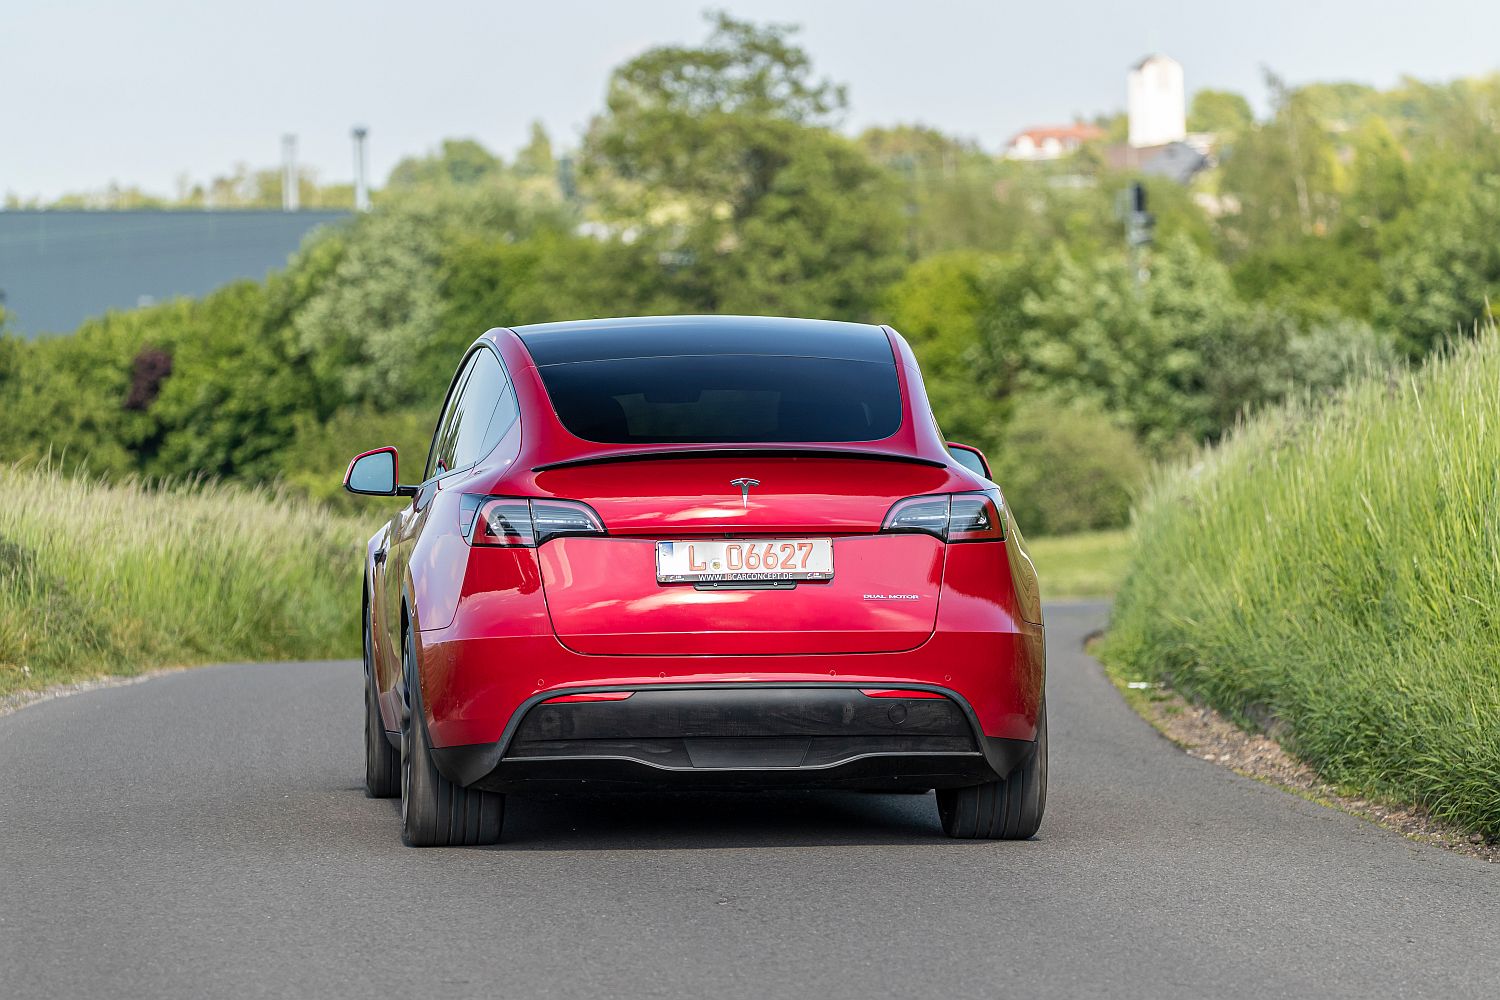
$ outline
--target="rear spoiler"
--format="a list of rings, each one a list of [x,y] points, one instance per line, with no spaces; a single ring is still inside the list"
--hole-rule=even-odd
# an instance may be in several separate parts
[[[777,447],[755,446],[743,447],[721,446],[594,453],[589,455],[533,466],[532,472],[541,472],[568,467],[658,459],[701,459],[735,457],[833,458],[847,458],[913,464],[938,468],[948,468],[947,463],[926,458],[898,453],[834,447]]]

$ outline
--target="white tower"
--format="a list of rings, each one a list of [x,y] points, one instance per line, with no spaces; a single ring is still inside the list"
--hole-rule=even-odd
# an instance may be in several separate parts
[[[1175,59],[1161,55],[1150,55],[1134,66],[1128,75],[1127,102],[1129,124],[1128,141],[1132,147],[1158,146],[1183,139],[1186,133],[1186,101],[1182,66]]]

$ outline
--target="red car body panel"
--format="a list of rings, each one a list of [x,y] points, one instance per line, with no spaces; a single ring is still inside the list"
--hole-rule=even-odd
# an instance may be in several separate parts
[[[880,533],[884,517],[900,498],[996,489],[951,459],[930,409],[912,351],[896,332],[882,327],[894,357],[902,408],[899,428],[885,440],[760,446],[733,443],[692,446],[599,444],[573,435],[558,416],[526,343],[511,329],[490,330],[473,350],[495,350],[512,384],[520,420],[475,467],[424,482],[411,502],[370,540],[366,566],[374,675],[385,727],[399,728],[402,629],[411,629],[430,741],[436,749],[497,743],[514,729],[518,713],[540,696],[590,688],[638,689],[659,685],[843,684],[866,689],[936,688],[967,705],[986,737],[1035,740],[1046,669],[1032,571],[1017,536],[1002,542],[947,543],[930,535]],[[656,583],[655,540],[739,537],[832,537],[835,577],[785,590],[712,591]],[[608,533],[602,537],[556,537],[537,547],[473,547],[463,532],[476,496],[573,499],[594,508]],[[728,483],[752,475],[764,484],[747,497]]]
[[[982,597],[965,595],[940,607],[936,632],[914,650],[900,653],[855,653],[791,656],[764,655],[678,656],[587,655],[568,650],[551,632],[540,592],[516,589],[497,600],[497,591],[464,603],[451,627],[417,633],[430,736],[438,747],[499,741],[513,713],[531,697],[547,692],[565,693],[571,687],[642,687],[657,684],[706,684],[730,682],[786,683],[839,682],[862,688],[889,688],[912,684],[937,686],[960,693],[974,710],[986,736],[1034,740],[1044,678],[1043,631]],[[992,556],[964,554],[950,563],[956,577],[972,577],[993,571]],[[990,546],[991,553],[1004,553],[1004,546]]]
[[[943,568],[943,543],[927,535],[843,537],[833,542],[836,579],[823,583],[805,583],[793,591],[750,590],[705,592],[682,586],[664,587],[655,581],[655,542],[649,539],[595,538],[559,538],[539,550],[545,598],[558,639],[567,649],[584,654],[710,656],[895,652],[918,648],[933,632]]]

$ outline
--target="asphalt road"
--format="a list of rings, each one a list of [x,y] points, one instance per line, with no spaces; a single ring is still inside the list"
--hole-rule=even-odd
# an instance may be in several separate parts
[[[216,666],[47,702],[0,719],[0,997],[816,997],[1233,996],[1500,996],[1500,867],[1429,848],[1180,753],[1121,703],[1081,644],[1105,609],[1072,605],[1049,609],[1052,766],[1047,818],[1037,839],[1023,843],[953,842],[942,837],[932,796],[797,793],[512,801],[501,848],[413,851],[400,845],[395,804],[363,797],[357,663]]]

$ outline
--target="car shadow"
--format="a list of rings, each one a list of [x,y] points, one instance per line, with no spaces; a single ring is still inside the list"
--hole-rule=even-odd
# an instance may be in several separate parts
[[[943,839],[933,796],[826,790],[714,791],[603,793],[550,797],[508,796],[502,847],[514,850],[653,850],[842,845],[908,844]]]
[[[530,851],[685,850],[834,846],[906,845],[947,841],[939,824],[934,794],[901,794],[829,790],[787,790],[753,791],[701,790],[676,792],[589,793],[552,796],[508,795],[502,843],[490,850]]]

